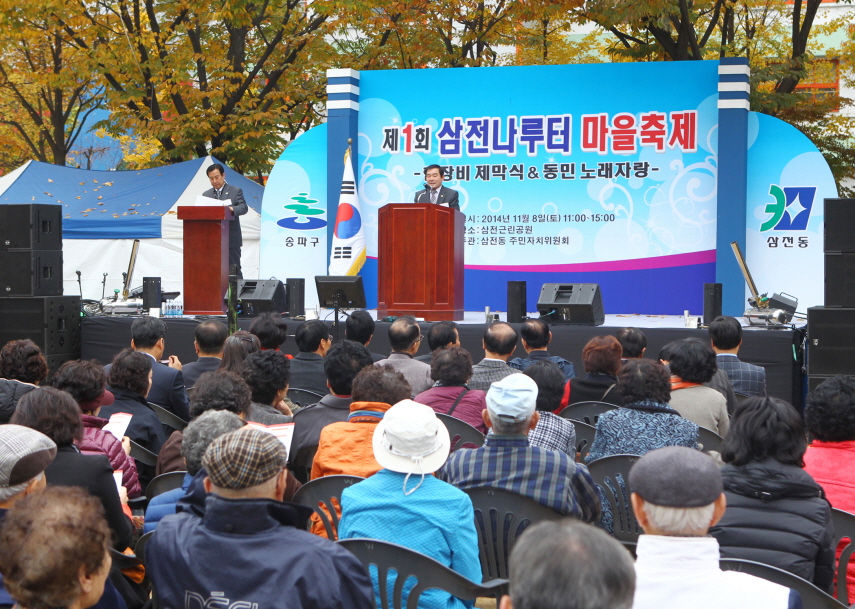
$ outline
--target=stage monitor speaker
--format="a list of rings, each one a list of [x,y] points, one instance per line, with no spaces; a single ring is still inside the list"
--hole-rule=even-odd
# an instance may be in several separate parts
[[[714,319],[722,315],[722,283],[704,283],[704,295],[703,322],[705,326],[709,326]]]
[[[286,278],[286,292],[287,316],[293,318],[305,315],[305,278]]]
[[[259,279],[238,279],[237,284],[237,297],[240,317],[255,317],[263,313],[270,312],[287,313],[287,304],[284,286],[280,280],[276,279],[263,280]]]
[[[808,358],[808,375],[812,376],[855,375],[855,308],[810,307],[808,311]]]
[[[825,253],[825,307],[855,307],[855,253]]]
[[[508,323],[521,323],[527,317],[526,292],[526,281],[507,281],[507,319]]]
[[[598,326],[604,324],[604,312],[599,284],[555,284],[543,284],[537,305],[537,309],[541,317],[551,323],[557,323]]]
[[[824,199],[824,249],[825,253],[834,252],[855,252],[855,241],[852,237],[855,232],[855,199]]]
[[[63,276],[62,251],[40,251],[32,251],[0,252],[0,297],[15,296],[61,296],[63,292]]]
[[[0,298],[0,346],[11,340],[28,338],[37,344],[45,355],[75,353],[79,354],[81,347],[81,331],[80,300],[79,296],[49,296],[51,297]]]
[[[163,302],[162,298],[161,281],[161,277],[143,277],[142,296],[144,310],[149,311],[154,308],[159,310]]]
[[[62,206],[58,205],[36,204],[13,204],[9,205],[0,205],[0,251],[28,251],[32,250],[55,251],[62,249]]]

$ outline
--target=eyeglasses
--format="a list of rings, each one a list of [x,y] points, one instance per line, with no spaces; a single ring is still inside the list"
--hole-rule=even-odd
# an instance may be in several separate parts
[[[327,340],[331,342],[333,341],[333,337],[330,333],[330,335],[328,335]]]
[[[422,342],[425,338],[421,333],[415,342]]]

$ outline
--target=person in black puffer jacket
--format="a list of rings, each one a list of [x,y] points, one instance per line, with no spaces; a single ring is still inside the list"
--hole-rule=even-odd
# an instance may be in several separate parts
[[[47,377],[48,369],[46,360],[38,346],[29,339],[8,341],[0,350],[0,424],[8,423],[14,413],[19,399],[34,388]]]
[[[830,593],[832,589],[835,559],[831,507],[821,486],[802,469],[806,443],[804,425],[798,412],[788,403],[775,398],[749,398],[737,409],[721,454],[726,464],[721,470],[728,507],[723,518],[709,533],[719,541],[722,558],[746,559],[774,566],[797,575]]]

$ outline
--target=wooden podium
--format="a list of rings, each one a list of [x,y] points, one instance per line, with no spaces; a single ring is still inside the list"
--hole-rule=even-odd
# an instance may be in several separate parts
[[[184,303],[183,310],[185,315],[223,315],[226,311],[224,299],[228,286],[229,232],[229,221],[236,220],[230,207],[219,205],[210,206],[181,206],[177,207],[178,219],[183,221],[184,248],[183,261],[183,283]]]
[[[379,210],[378,259],[378,316],[410,315],[432,321],[441,320],[462,320],[464,312],[464,215],[457,210],[428,203],[395,203],[386,205]]]

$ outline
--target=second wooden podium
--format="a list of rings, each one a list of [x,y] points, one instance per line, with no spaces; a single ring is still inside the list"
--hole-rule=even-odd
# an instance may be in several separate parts
[[[230,207],[219,205],[210,206],[181,206],[177,207],[178,219],[183,221],[184,248],[183,261],[183,290],[184,301],[183,310],[185,315],[221,315],[226,312],[224,299],[228,286],[229,233],[229,222],[236,220]]]
[[[457,210],[428,203],[395,203],[386,205],[379,210],[378,256],[378,316],[410,315],[432,321],[441,320],[462,320],[464,313],[464,215]]]

